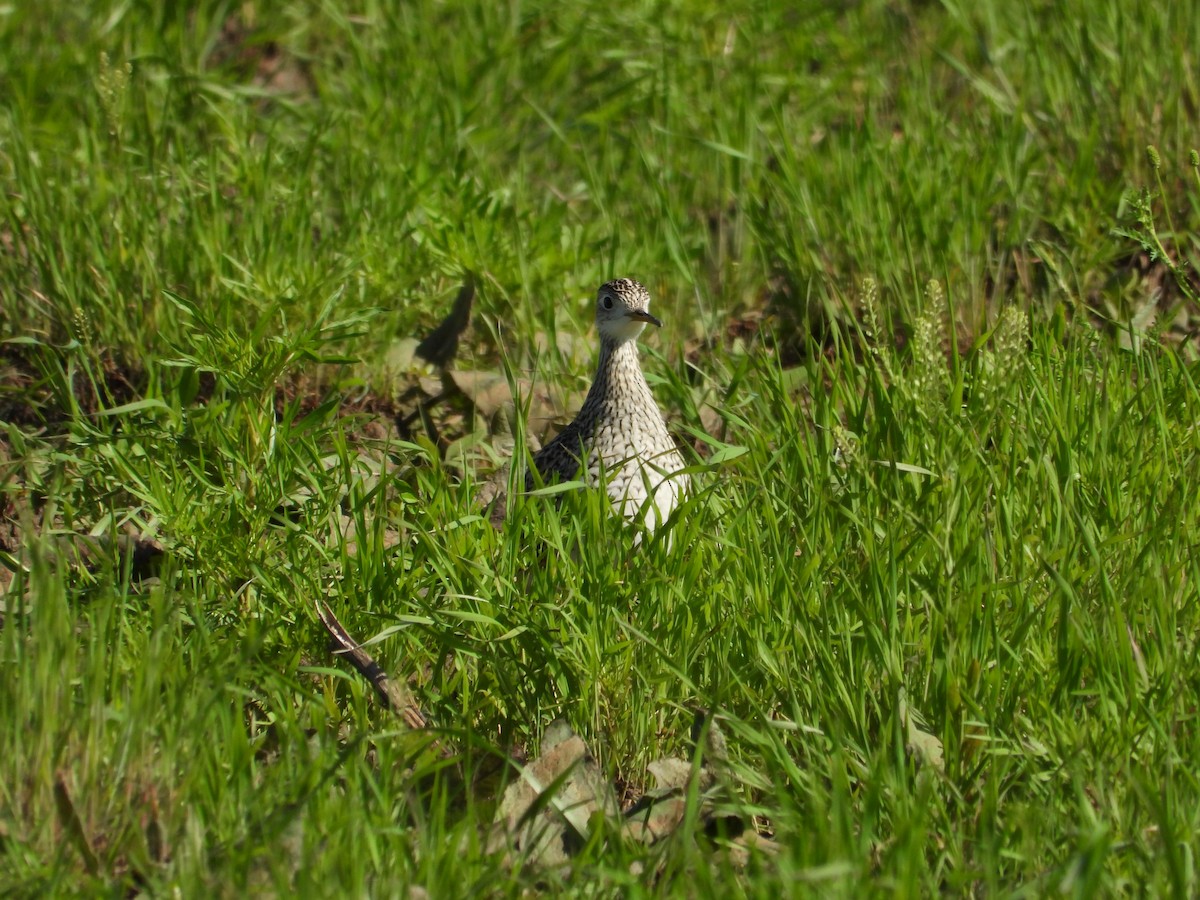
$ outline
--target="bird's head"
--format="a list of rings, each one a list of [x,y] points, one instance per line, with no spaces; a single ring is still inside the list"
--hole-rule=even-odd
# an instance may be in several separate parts
[[[643,285],[633,279],[621,278],[606,283],[600,287],[597,295],[596,318],[597,329],[603,337],[618,343],[636,339],[648,323],[661,327],[661,321],[649,313],[649,293]]]

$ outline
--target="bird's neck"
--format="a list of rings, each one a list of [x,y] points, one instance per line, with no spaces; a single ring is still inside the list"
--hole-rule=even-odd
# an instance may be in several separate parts
[[[624,403],[653,404],[652,394],[641,370],[636,340],[617,341],[602,338],[597,372],[585,404],[592,405],[601,403],[606,399]]]

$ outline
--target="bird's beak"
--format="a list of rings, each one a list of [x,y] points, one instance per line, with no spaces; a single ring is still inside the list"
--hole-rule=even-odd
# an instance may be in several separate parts
[[[636,321],[644,322],[655,325],[657,327],[662,327],[662,322],[656,317],[651,314],[647,311],[639,310],[635,310],[627,313],[628,317]]]

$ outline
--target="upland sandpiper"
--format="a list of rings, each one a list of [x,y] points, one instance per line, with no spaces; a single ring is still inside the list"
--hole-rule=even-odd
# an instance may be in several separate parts
[[[641,370],[636,341],[648,323],[661,327],[661,321],[649,313],[649,293],[640,282],[622,277],[599,287],[596,304],[596,324],[600,339],[600,357],[595,377],[578,416],[532,458],[534,467],[544,483],[580,478],[592,486],[604,485],[616,509],[629,520],[641,519],[651,531],[667,518],[689,488],[688,475],[679,473],[685,465]],[[526,490],[536,487],[536,475],[531,470],[526,477]]]

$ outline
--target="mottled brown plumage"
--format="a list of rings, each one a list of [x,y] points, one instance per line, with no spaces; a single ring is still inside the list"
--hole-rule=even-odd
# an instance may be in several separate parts
[[[648,312],[649,294],[641,284],[625,277],[602,285],[597,294],[596,321],[601,343],[598,371],[583,405],[575,420],[534,456],[533,464],[544,483],[580,478],[594,487],[604,482],[611,500],[626,519],[637,519],[644,509],[645,524],[651,530],[668,517],[688,488],[687,475],[673,475],[685,466],[640,368],[636,340],[648,322],[661,327],[661,322]],[[526,477],[527,491],[536,485],[532,470]]]

